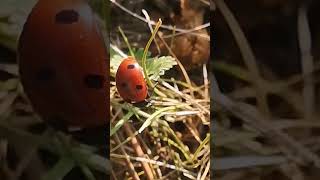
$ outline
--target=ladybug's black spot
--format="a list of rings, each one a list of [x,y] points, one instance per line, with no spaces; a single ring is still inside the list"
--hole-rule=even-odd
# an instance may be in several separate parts
[[[131,64],[127,66],[127,69],[134,69],[135,67],[135,65],[133,64]]]
[[[44,68],[43,68],[38,71],[37,71],[35,76],[36,80],[44,82],[53,80],[54,79],[56,75],[55,71],[52,68],[46,67]]]
[[[78,12],[77,12],[73,10],[64,10],[60,11],[60,12],[56,14],[55,19],[56,23],[63,24],[71,24],[77,22],[79,18],[79,16]]]
[[[125,83],[121,83],[121,87],[126,88],[127,87],[127,83],[123,82]]]
[[[90,74],[86,76],[84,80],[85,83],[88,88],[99,89],[103,88],[103,87],[105,80],[104,76],[92,74]]]
[[[141,85],[136,85],[136,89],[139,90],[140,90],[144,87]]]

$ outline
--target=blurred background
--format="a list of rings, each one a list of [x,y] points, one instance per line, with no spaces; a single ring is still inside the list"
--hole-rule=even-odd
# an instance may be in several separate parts
[[[319,87],[318,83],[319,61],[319,25],[318,20],[320,3],[316,1],[283,0],[277,1],[273,0],[241,1],[231,0],[227,1],[221,0],[213,0],[211,6],[213,11],[212,20],[211,49],[212,57],[211,76],[213,81],[211,90],[212,102],[211,114],[213,119],[213,131],[214,137],[212,141],[211,152],[213,165],[211,175],[216,179],[311,179],[319,179],[319,161]]]

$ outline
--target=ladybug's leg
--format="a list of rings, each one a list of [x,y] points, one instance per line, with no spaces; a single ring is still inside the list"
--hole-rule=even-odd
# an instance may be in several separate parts
[[[151,105],[150,102],[150,100],[149,99],[145,99],[145,100],[140,102],[134,103],[132,104],[136,107],[141,107],[139,108],[146,107],[147,107]]]
[[[152,104],[150,99],[146,99],[145,102],[147,103],[145,107],[150,107]]]
[[[153,88],[151,89],[154,90],[159,83],[159,81],[156,81],[156,82]]]
[[[148,98],[151,98],[154,94],[154,90],[159,83],[158,80],[149,92],[148,90]],[[149,102],[151,101],[149,100],[148,100]],[[150,94],[150,92],[151,92],[151,93]]]

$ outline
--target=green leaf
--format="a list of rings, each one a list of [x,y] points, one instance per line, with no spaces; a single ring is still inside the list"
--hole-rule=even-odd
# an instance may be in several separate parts
[[[142,48],[138,48],[140,49],[133,49],[135,58],[136,58],[139,64],[141,64],[142,59],[144,51],[144,49]],[[148,52],[147,55],[147,59],[151,57],[151,52]]]
[[[161,57],[149,58],[146,60],[147,72],[148,75],[151,80],[158,80],[161,75],[164,75],[165,71],[171,69],[174,65],[178,65],[177,64],[174,58],[170,56],[163,56]],[[122,57],[113,50],[111,48],[110,55],[111,56],[110,63],[110,72],[112,77],[115,77],[116,72],[119,66],[123,59]],[[134,50],[134,53],[138,63],[141,65],[141,60],[143,53],[143,49],[137,49],[139,50]],[[148,58],[151,54],[152,53],[148,53]]]
[[[157,58],[147,59],[146,63],[147,69],[147,73],[150,79],[156,81],[160,78],[159,77],[165,74],[165,70],[166,71],[170,69],[175,65],[177,65],[177,64],[174,58],[170,56],[164,56]]]
[[[42,180],[63,180],[64,177],[74,168],[75,164],[74,160],[70,158],[66,157],[63,157],[63,158],[59,160],[57,164],[50,170],[49,171],[47,174],[42,177]]]

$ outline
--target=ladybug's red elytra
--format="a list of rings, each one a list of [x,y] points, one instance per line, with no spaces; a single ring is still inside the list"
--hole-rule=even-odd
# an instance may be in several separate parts
[[[33,106],[34,110],[40,114],[43,118],[51,123],[62,123],[67,126],[85,128],[105,125],[108,123],[109,109],[108,79],[109,60],[109,56],[106,50],[105,45],[94,15],[86,0],[39,0],[28,17],[19,40],[18,55],[19,68],[21,81],[25,91]]]
[[[120,95],[126,102],[134,104],[137,104],[145,102],[147,97],[148,97],[148,90],[145,79],[144,78],[143,73],[139,65],[136,60],[132,57],[126,57],[121,63],[116,73],[116,86],[118,91]]]

